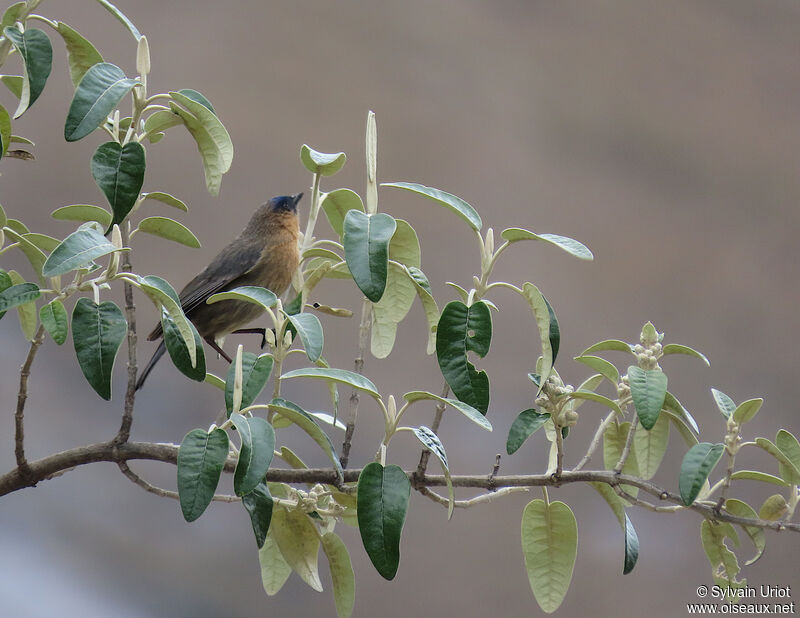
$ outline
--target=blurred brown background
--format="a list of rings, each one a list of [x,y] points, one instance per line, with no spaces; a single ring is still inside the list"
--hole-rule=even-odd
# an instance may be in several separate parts
[[[583,263],[552,247],[522,242],[503,255],[496,277],[536,283],[553,303],[563,329],[559,372],[575,385],[589,373],[570,359],[594,341],[613,337],[633,341],[648,318],[672,341],[696,346],[711,358],[711,369],[686,356],[665,359],[671,389],[696,416],[708,441],[720,441],[724,429],[708,390],[714,385],[738,401],[764,395],[765,406],[745,434],[772,437],[779,425],[800,432],[796,409],[798,224],[800,124],[800,5],[793,1],[553,2],[168,2],[120,0],[119,4],[149,38],[152,55],[151,92],[192,87],[209,97],[231,133],[237,153],[218,200],[205,194],[200,159],[188,134],[176,128],[149,150],[145,189],[172,192],[191,206],[187,222],[204,244],[196,251],[143,236],[133,240],[136,271],[158,274],[181,286],[242,228],[254,207],[273,195],[305,190],[311,180],[297,158],[302,142],[326,152],[347,151],[349,163],[323,187],[365,190],[363,132],[367,109],[377,112],[379,179],[418,181],[455,193],[470,202],[496,231],[513,226],[574,236],[592,248],[597,260]],[[147,494],[124,479],[112,464],[95,464],[3,499],[0,509],[0,616],[333,616],[333,597],[312,592],[296,576],[271,600],[261,590],[256,550],[246,515],[238,505],[214,504],[196,524],[184,524],[177,503]],[[530,591],[519,546],[519,519],[530,495],[520,494],[446,518],[445,511],[413,495],[396,581],[384,582],[371,567],[354,530],[339,526],[350,548],[357,577],[356,616],[519,616],[540,614]],[[578,518],[580,542],[572,586],[559,614],[682,616],[698,585],[713,583],[699,539],[699,515],[630,512],[642,543],[638,567],[624,578],[622,533],[606,504],[589,487],[569,486],[550,494],[571,504]],[[42,97],[14,128],[37,142],[35,163],[3,162],[0,202],[33,229],[62,237],[73,228],[48,216],[53,209],[70,203],[103,203],[87,167],[100,135],[67,145],[61,136],[71,93],[61,42],[54,38],[54,72]],[[517,411],[530,406],[534,391],[525,377],[539,352],[534,324],[523,301],[502,290],[491,298],[500,306],[491,353],[478,364],[492,377],[491,434],[485,434],[449,410],[441,430],[454,473],[488,473]],[[93,394],[80,373],[69,342],[59,349],[49,340],[34,365],[27,419],[30,457],[110,437],[118,427],[124,384],[122,354],[110,405]],[[480,263],[471,231],[448,212],[402,191],[381,190],[379,208],[413,223],[423,243],[423,265],[441,305],[453,298],[447,279],[468,286]],[[209,425],[219,410],[218,393],[208,386],[192,384],[164,361],[138,399],[133,438],[176,442],[192,427]],[[434,358],[424,356],[423,314],[417,304],[399,330],[397,354],[385,362],[369,358],[365,369],[384,394],[442,387]],[[38,12],[71,24],[94,42],[105,58],[134,74],[135,44],[121,25],[92,1],[45,2]],[[5,411],[0,420],[2,470],[13,466],[13,410],[19,367],[26,352],[13,313],[0,322],[0,388]],[[769,534],[766,555],[743,573],[751,584],[797,585],[798,536]],[[358,322],[327,319],[326,355],[334,366],[351,368]],[[364,401],[351,464],[364,465],[374,453],[382,432],[378,410]],[[516,456],[503,458],[503,473],[543,471],[547,459],[544,435],[537,435]],[[576,463],[604,410],[587,404],[568,446],[567,465]],[[351,284],[336,281],[319,287],[319,300],[359,310],[360,301]],[[284,393],[312,410],[326,407],[325,387],[292,381]],[[674,433],[657,481],[674,489],[685,445]],[[312,465],[326,463],[307,436],[287,430],[284,440]],[[397,436],[390,459],[407,467],[416,465],[418,449],[408,436]],[[132,467],[154,482],[174,487],[174,467],[133,462]],[[742,481],[733,489],[757,506],[772,490]],[[777,471],[767,458],[749,451],[740,464]],[[152,306],[140,298],[140,333],[156,319]],[[429,424],[433,411],[418,405],[407,422]],[[139,358],[149,357],[154,345],[140,341]],[[6,253],[2,267],[26,267]],[[150,205],[146,214],[180,214]],[[742,563],[753,551],[743,537]]]

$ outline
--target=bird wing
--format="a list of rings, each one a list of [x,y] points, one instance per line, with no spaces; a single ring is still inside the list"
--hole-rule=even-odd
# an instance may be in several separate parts
[[[180,300],[184,313],[188,316],[198,306],[204,304],[208,297],[223,290],[238,278],[250,271],[257,263],[261,254],[261,247],[244,247],[238,243],[233,243],[221,251],[206,269],[187,284],[180,293]]]
[[[184,314],[191,319],[191,312],[200,305],[204,304],[207,298],[216,293],[222,291],[234,281],[248,272],[257,264],[261,254],[261,249],[257,247],[246,247],[244,243],[234,242],[223,249],[212,261],[206,269],[190,281],[182,290],[179,296]],[[154,340],[162,335],[162,327],[159,322],[148,336],[148,340]]]

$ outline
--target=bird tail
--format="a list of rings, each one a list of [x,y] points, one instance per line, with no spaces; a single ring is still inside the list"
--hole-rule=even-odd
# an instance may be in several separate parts
[[[141,389],[146,379],[156,364],[164,354],[166,350],[166,345],[164,340],[162,340],[148,363],[142,371],[138,378],[136,385],[136,390]]]

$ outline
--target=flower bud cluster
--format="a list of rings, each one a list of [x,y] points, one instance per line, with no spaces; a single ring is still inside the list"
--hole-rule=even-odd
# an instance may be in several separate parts
[[[638,366],[645,370],[650,370],[658,368],[658,360],[662,354],[662,345],[657,341],[646,345],[638,344],[634,346],[633,351],[636,357]]]
[[[575,425],[579,417],[578,413],[573,409],[570,401],[566,398],[575,391],[573,385],[564,385],[560,378],[556,376],[549,377],[542,390],[542,394],[535,401],[536,406],[542,410],[551,414],[551,417],[555,425],[562,427],[566,426],[570,427]]]

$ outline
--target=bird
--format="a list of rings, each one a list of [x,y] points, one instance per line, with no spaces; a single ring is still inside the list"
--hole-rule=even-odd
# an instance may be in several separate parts
[[[206,342],[230,363],[231,359],[217,343],[218,339],[230,333],[264,333],[264,329],[243,329],[242,327],[263,313],[264,309],[255,304],[237,300],[226,300],[211,304],[205,302],[212,295],[242,286],[261,286],[280,296],[288,287],[299,264],[297,205],[304,193],[274,197],[257,209],[242,232],[217,255],[206,268],[189,282],[180,292],[179,298],[183,312]],[[141,389],[147,377],[167,349],[163,339],[137,380],[136,390]],[[164,337],[160,322],[147,337],[148,342]]]

